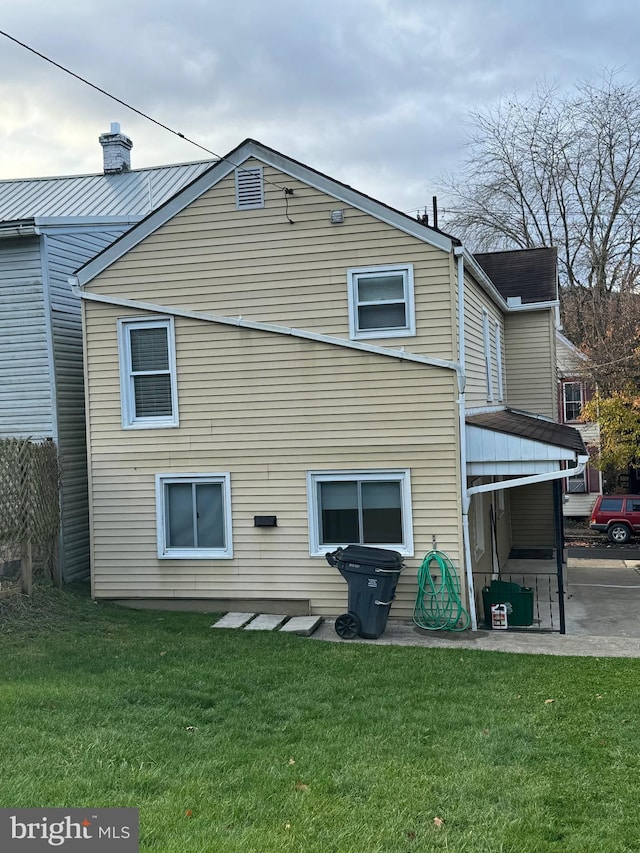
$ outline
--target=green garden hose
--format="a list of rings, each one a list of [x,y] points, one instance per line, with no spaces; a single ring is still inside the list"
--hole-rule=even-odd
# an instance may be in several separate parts
[[[462,631],[469,627],[470,619],[460,599],[460,582],[455,568],[446,554],[433,549],[425,557],[418,572],[418,593],[414,609],[413,620],[418,627],[428,630],[439,630]],[[434,563],[437,574],[431,572]]]

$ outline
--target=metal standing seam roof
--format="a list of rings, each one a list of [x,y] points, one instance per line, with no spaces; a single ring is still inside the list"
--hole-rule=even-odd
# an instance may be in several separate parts
[[[0,180],[0,222],[9,222],[37,217],[75,217],[144,216],[155,209],[213,165],[216,160],[206,160],[187,163],[133,170],[116,174],[96,174],[64,177]]]
[[[506,409],[499,411],[482,413],[466,416],[466,425],[478,427],[521,437],[547,444],[562,447],[573,451],[586,457],[587,453],[582,436],[577,429],[541,418],[532,414]]]

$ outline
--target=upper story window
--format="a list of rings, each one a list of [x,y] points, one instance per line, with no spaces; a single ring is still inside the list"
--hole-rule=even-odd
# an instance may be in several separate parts
[[[495,335],[496,357],[496,362],[498,381],[498,399],[501,403],[504,399],[504,387],[503,374],[502,351],[501,329],[500,324],[497,320],[495,323]]]
[[[118,320],[122,417],[122,427],[127,428],[144,428],[178,426],[178,414],[174,330],[173,318],[156,318],[147,320]]]
[[[238,210],[255,209],[264,207],[264,194],[263,171],[261,166],[254,167],[241,167],[237,168],[235,173],[236,191],[236,206]]]
[[[565,382],[563,385],[563,418],[565,422],[574,421],[578,419],[584,403],[584,387],[582,382]]]
[[[493,377],[491,353],[490,324],[488,310],[483,307],[483,333],[484,345],[485,367],[487,390],[487,402],[493,402],[494,398]]]
[[[415,335],[414,291],[413,280],[413,265],[407,265],[354,268],[347,270],[348,280],[349,318],[351,339],[383,338],[409,336]]]

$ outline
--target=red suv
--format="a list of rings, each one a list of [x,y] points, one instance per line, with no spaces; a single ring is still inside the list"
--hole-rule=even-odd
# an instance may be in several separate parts
[[[614,495],[612,496],[598,496],[591,514],[590,529],[606,533],[610,541],[617,544],[627,543],[633,535],[640,534],[640,495]]]

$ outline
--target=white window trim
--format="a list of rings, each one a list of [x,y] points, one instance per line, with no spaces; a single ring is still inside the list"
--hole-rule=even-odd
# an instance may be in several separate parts
[[[125,318],[117,320],[120,375],[121,414],[123,429],[140,429],[174,427],[179,427],[176,356],[175,349],[175,332],[174,317],[154,317],[149,319]],[[165,328],[167,333],[169,368],[172,405],[172,415],[157,417],[135,417],[135,400],[131,367],[130,330],[135,328]]]
[[[502,359],[502,350],[501,327],[499,321],[495,321],[495,336],[496,356],[496,360],[498,383],[498,401],[503,403],[504,397],[503,366]]]
[[[159,559],[232,559],[233,553],[230,474],[226,472],[219,473],[161,473],[155,475],[156,491],[156,516],[157,550]],[[224,548],[168,548],[166,544],[166,514],[164,496],[164,484],[169,483],[195,483],[223,484],[224,523],[225,539],[226,544]]]
[[[565,481],[566,485],[565,490],[566,495],[570,496],[575,495],[589,495],[589,484],[587,468],[586,465],[582,472],[578,475],[574,475],[567,477]],[[584,487],[584,490],[578,492],[570,490],[570,480],[580,477]]]
[[[355,481],[382,481],[386,480],[401,483],[401,504],[403,535],[403,542],[394,544],[386,543],[382,544],[368,543],[366,547],[379,547],[397,551],[404,556],[414,556],[414,551],[410,469],[362,469],[346,470],[333,470],[307,471],[308,518],[309,528],[309,556],[322,556],[336,549],[338,544],[320,545],[320,529],[318,511],[318,491],[317,486],[318,482]],[[339,543],[344,546],[352,543]]]
[[[247,210],[263,208],[265,207],[264,195],[263,166],[248,166],[235,168],[235,175],[236,210]],[[259,180],[259,197],[254,203],[248,203],[242,200],[240,183],[242,182],[242,175],[246,180],[250,176]]]
[[[350,340],[360,340],[416,336],[413,264],[393,264],[391,265],[360,267],[347,269],[348,289],[349,330]],[[358,326],[358,312],[357,285],[358,277],[362,275],[387,275],[391,273],[402,273],[404,282],[404,300],[406,316],[406,326],[402,328],[387,328],[360,330]]]
[[[579,401],[569,401],[567,400],[566,390],[569,385],[577,385],[580,390],[580,409],[585,405],[585,392],[584,383],[578,380],[571,380],[562,383],[562,390],[563,420],[564,423],[575,423],[577,419],[575,418],[567,419],[567,404],[570,402],[572,405]]]
[[[489,319],[489,314],[487,309],[483,307],[483,329],[484,345],[485,367],[487,387],[487,402],[493,402],[494,398],[491,351]]]

